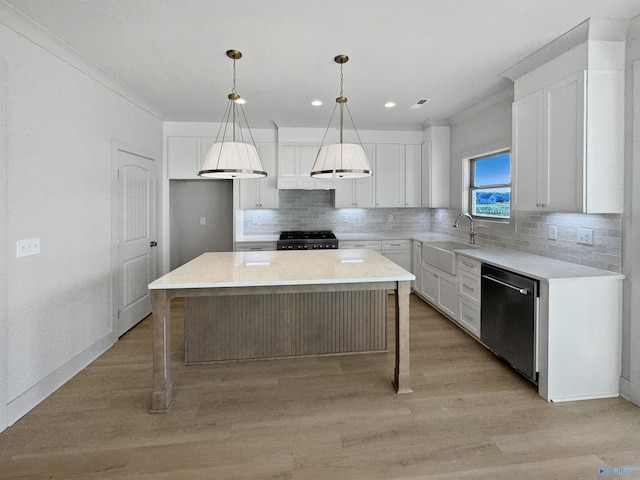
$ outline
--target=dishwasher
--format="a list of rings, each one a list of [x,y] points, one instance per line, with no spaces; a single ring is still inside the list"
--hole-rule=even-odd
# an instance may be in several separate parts
[[[481,271],[481,341],[486,347],[513,367],[533,383],[537,385],[537,339],[538,281],[483,263]]]

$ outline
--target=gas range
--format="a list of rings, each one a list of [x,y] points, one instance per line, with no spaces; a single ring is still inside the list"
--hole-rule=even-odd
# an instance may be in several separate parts
[[[330,231],[282,231],[277,244],[277,250],[307,250],[330,249],[338,249],[338,240],[334,234]]]

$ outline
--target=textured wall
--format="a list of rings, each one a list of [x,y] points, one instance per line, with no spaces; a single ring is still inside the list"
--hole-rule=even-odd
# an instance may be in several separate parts
[[[160,163],[162,148],[162,122],[50,52],[60,50],[50,45],[42,48],[14,30],[0,25],[0,55],[6,59],[6,171],[7,213],[6,238],[9,249],[6,265],[7,285],[6,320],[0,340],[6,343],[6,381],[1,384],[0,402],[6,400],[8,423],[14,421],[79,371],[115,340],[112,310],[112,183],[113,141],[131,146],[135,151],[152,152]],[[41,241],[41,254],[15,259],[16,240],[38,237]]]
[[[389,232],[395,230],[425,230],[429,228],[429,210],[418,208],[334,209],[334,190],[280,190],[279,210],[244,210],[244,235],[268,235],[277,234],[283,230],[332,230],[336,233],[358,233]],[[391,214],[393,221],[388,221]]]
[[[281,190],[280,195],[280,208],[276,210],[246,210],[244,216],[244,235],[272,235],[284,230],[328,229],[338,233],[369,233],[390,232],[394,230],[415,231],[428,230],[468,240],[468,220],[461,220],[461,228],[453,228],[453,224],[460,211],[456,209],[388,208],[378,209],[333,209],[333,191],[317,190]],[[477,243],[495,246],[621,273],[622,215],[610,214],[574,214],[531,212],[518,212],[515,231],[478,228]],[[594,246],[577,244],[577,227],[593,228],[594,232]],[[557,225],[557,240],[548,240],[548,225]],[[346,224],[342,221],[344,216],[348,217]],[[393,221],[389,222],[389,215],[393,216]]]
[[[612,214],[575,214],[528,212],[518,212],[515,232],[492,229],[478,228],[477,243],[515,250],[569,262],[617,272],[621,272],[622,215]],[[459,228],[452,228],[459,211],[450,209],[437,209],[431,211],[432,220],[430,228],[434,231],[468,240],[468,220],[462,219]],[[590,228],[594,230],[594,246],[577,244],[577,227]],[[548,225],[557,225],[557,240],[548,240]]]

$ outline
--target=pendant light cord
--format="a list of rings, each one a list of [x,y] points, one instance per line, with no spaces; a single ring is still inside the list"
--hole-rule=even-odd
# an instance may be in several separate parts
[[[343,142],[343,132],[344,110],[344,103],[340,103],[340,132],[339,143],[342,144]],[[343,98],[343,63],[341,63],[340,66],[340,98]]]

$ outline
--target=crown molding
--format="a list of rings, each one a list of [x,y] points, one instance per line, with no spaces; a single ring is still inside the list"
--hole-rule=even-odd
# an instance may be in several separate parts
[[[525,58],[500,74],[514,81],[522,76],[588,40],[597,41],[626,41],[628,20],[598,19],[589,18],[575,27]]]
[[[511,103],[514,98],[514,90],[512,82],[508,87],[501,90],[474,104],[466,109],[459,112],[449,118],[449,123],[453,125],[462,121],[497,104],[507,100]]]
[[[140,97],[115,79],[107,71],[63,41],[3,0],[0,0],[0,23],[24,38],[51,54],[71,67],[87,76],[114,93],[160,120],[164,118],[163,112],[158,108]]]

